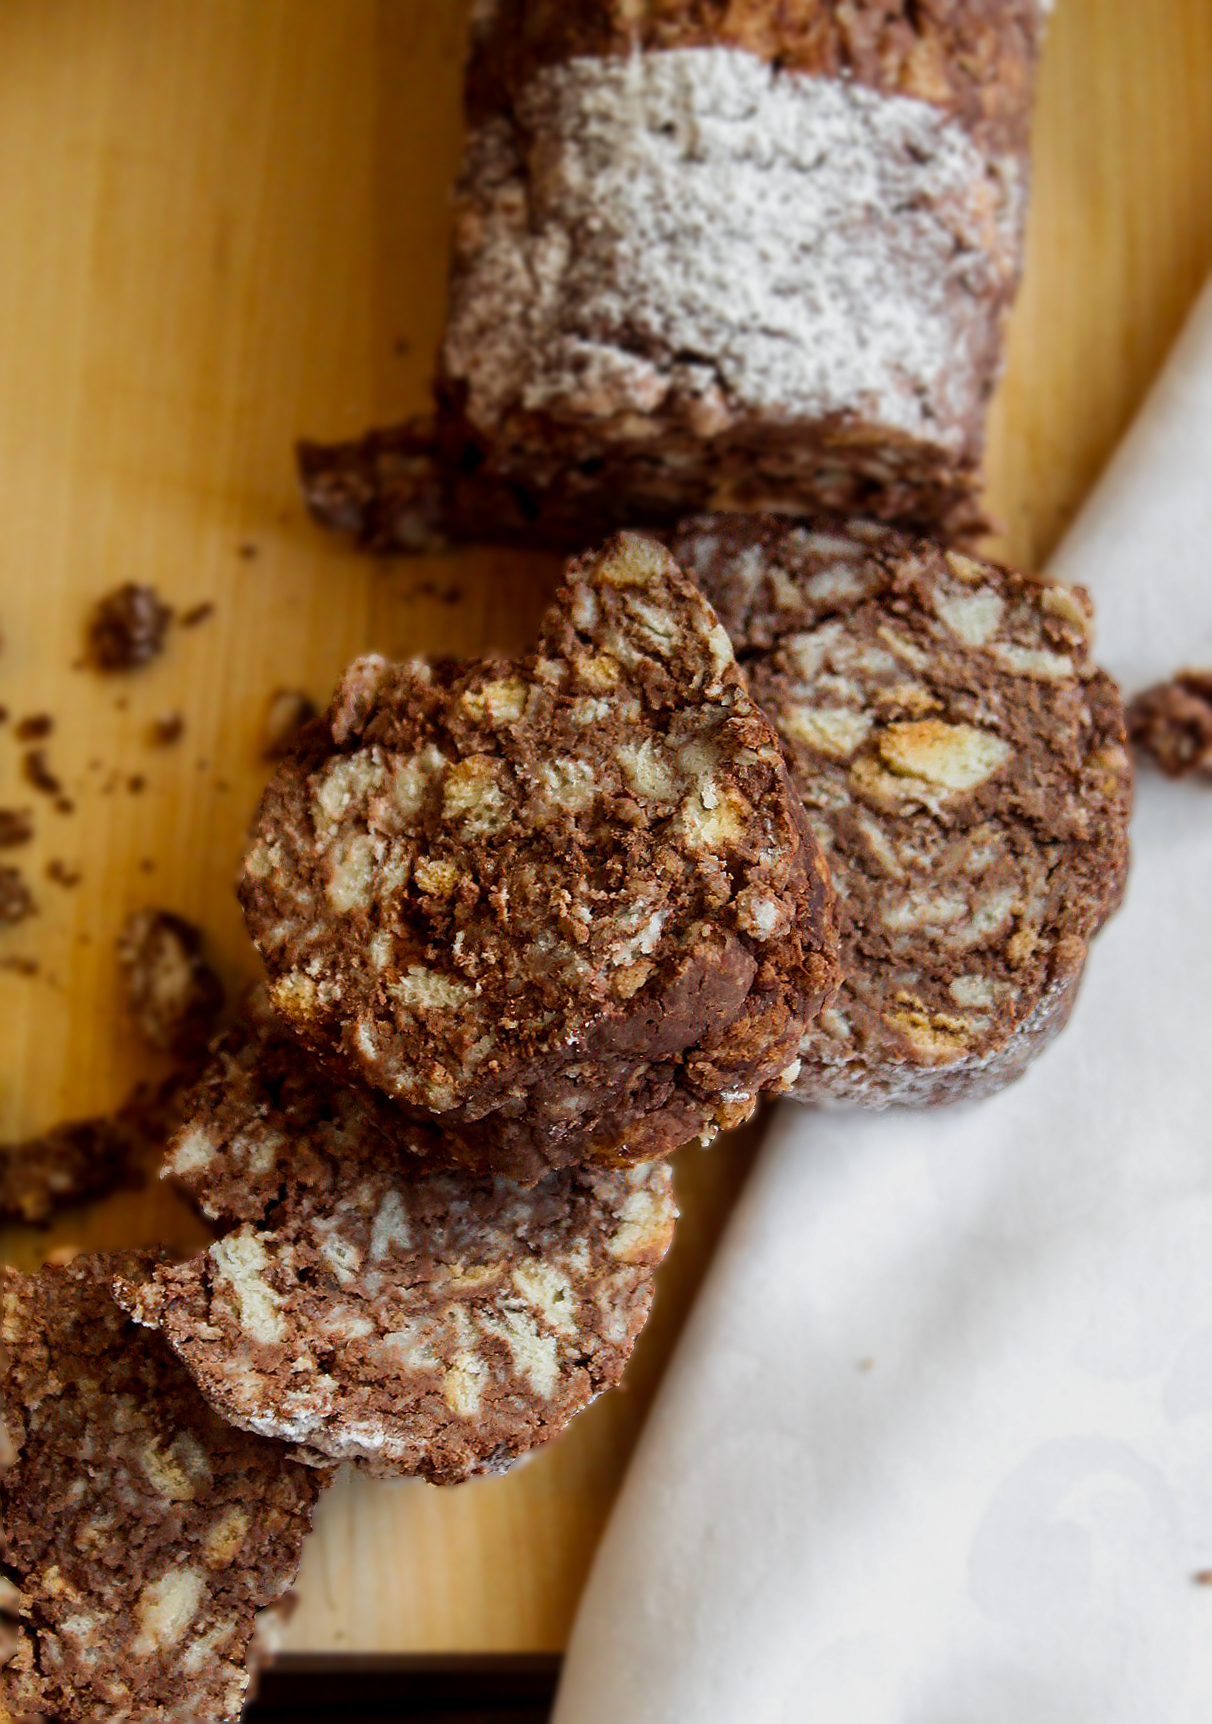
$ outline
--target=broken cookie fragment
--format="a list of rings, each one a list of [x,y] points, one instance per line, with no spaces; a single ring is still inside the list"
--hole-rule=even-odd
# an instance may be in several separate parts
[[[110,1296],[113,1275],[148,1273],[148,1258],[88,1255],[31,1276],[4,1269],[0,1385],[6,1452],[0,1483],[0,1541],[5,1572],[18,1589],[17,1651],[0,1675],[0,1702],[13,1714],[47,1714],[66,1724],[142,1724],[237,1720],[248,1684],[246,1660],[258,1613],[281,1597],[294,1579],[322,1478],[288,1459],[284,1448],[235,1429],[213,1413],[164,1342],[134,1325]]]
[[[202,957],[202,935],[198,929],[183,918],[162,909],[148,907],[131,913],[117,938],[119,959],[125,973],[129,1010],[142,1034],[153,1047],[185,1058],[200,1052],[211,1037],[224,997],[221,981]]]
[[[722,515],[691,519],[673,537],[675,556],[694,572],[727,626],[758,702],[780,730],[793,777],[828,860],[842,915],[843,986],[803,1039],[795,1094],[805,1100],[835,1098],[872,1106],[931,1103],[991,1093],[1013,1079],[1067,1020],[1091,939],[1120,901],[1126,872],[1131,776],[1119,691],[1089,658],[1090,603],[1083,592],[992,566],[865,521],[795,526],[769,517]]]
[[[1128,710],[1128,727],[1132,743],[1165,775],[1175,778],[1196,774],[1212,778],[1212,670],[1182,670],[1170,681],[1147,689],[1133,699]]]
[[[248,925],[267,965],[275,1008],[312,1050],[417,1112],[440,1117],[454,1159],[528,1181],[574,1161],[645,1161],[749,1116],[761,1091],[785,1085],[802,1035],[835,983],[836,930],[827,874],[784,769],[776,734],[750,698],[722,627],[697,590],[655,540],[628,534],[575,563],[543,623],[538,654],[522,660],[429,666],[362,659],[348,670],[326,718],[309,727],[266,791],[239,889]]]
[[[157,1325],[220,1413],[243,1428],[294,1442],[302,1457],[322,1466],[349,1459],[381,1474],[420,1474],[442,1484],[496,1470],[559,1433],[573,1415],[618,1381],[652,1301],[654,1272],[670,1243],[675,1215],[670,1170],[665,1163],[554,1172],[527,1191],[501,1179],[432,1170],[433,1128],[401,1126],[399,1113],[380,1097],[335,1085],[255,1001],[252,1011],[221,1043],[165,1167],[206,1215],[228,1230],[206,1253],[184,1264],[159,1263],[118,1283],[118,1295],[140,1321]]]

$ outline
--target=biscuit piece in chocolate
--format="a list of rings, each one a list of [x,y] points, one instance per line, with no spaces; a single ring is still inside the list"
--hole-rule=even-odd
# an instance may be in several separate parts
[[[722,516],[688,521],[674,538],[675,553],[697,576],[729,629],[756,699],[775,722],[815,833],[826,850],[842,916],[843,989],[804,1038],[796,1095],[807,1100],[830,1097],[871,1105],[932,1103],[991,1093],[1015,1077],[1067,1019],[1091,939],[1120,900],[1126,872],[1131,776],[1119,691],[1089,659],[1091,605],[1085,593],[973,560],[864,521],[799,528],[770,518]]]
[[[131,913],[118,936],[118,953],[126,978],[129,1010],[142,1034],[153,1047],[185,1057],[200,1052],[211,1037],[224,998],[223,985],[202,956],[202,934],[192,923],[163,909],[148,907]]]
[[[129,671],[146,665],[162,651],[172,613],[151,586],[126,583],[97,601],[88,626],[89,657],[98,669],[113,672]]]
[[[675,1214],[668,1164],[565,1170],[525,1190],[502,1180],[426,1169],[433,1128],[399,1128],[399,1112],[380,1097],[353,1094],[333,1083],[259,1005],[221,1044],[165,1166],[209,1217],[231,1229],[208,1252],[184,1264],[161,1264],[118,1290],[140,1321],[157,1323],[219,1412],[246,1429],[293,1441],[318,1466],[350,1459],[382,1474],[419,1474],[444,1483],[495,1470],[559,1433],[571,1417],[618,1380],[651,1304],[654,1272],[670,1242]]]
[[[836,980],[834,911],[826,872],[786,775],[775,733],[749,697],[724,631],[696,589],[655,540],[627,534],[574,564],[542,627],[538,654],[523,660],[429,666],[361,659],[347,671],[327,718],[309,729],[266,790],[239,890],[249,927],[267,964],[275,1007],[312,1049],[415,1109],[442,1116],[452,1158],[528,1181],[576,1160],[645,1161],[748,1116],[760,1091],[784,1084],[802,1034]]]
[[[161,1338],[138,1329],[110,1296],[114,1274],[148,1272],[149,1258],[79,1256],[68,1266],[29,1275],[3,1270],[3,1357],[0,1368],[6,1462],[0,1481],[0,1560],[20,1594],[18,1650],[0,1677],[0,1699],[10,1712],[48,1714],[64,1723],[237,1720],[248,1682],[246,1659],[258,1612],[278,1599],[295,1576],[321,1478],[288,1459],[283,1447],[238,1431],[215,1415]]]
[[[1179,778],[1195,773],[1212,779],[1212,670],[1183,670],[1167,683],[1156,685],[1135,696],[1128,708],[1128,728],[1133,745],[1147,756],[1168,777]]]

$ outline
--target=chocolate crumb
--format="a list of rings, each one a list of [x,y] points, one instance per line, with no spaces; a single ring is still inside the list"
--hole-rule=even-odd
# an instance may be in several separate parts
[[[139,867],[141,872],[148,873],[154,872],[155,868],[155,862],[149,858],[145,858],[140,860]]]
[[[127,789],[132,794],[141,794],[146,787],[146,781],[143,775],[139,774],[134,774],[129,777],[127,781]]]
[[[97,602],[88,626],[88,643],[91,660],[97,668],[107,672],[129,671],[146,665],[162,651],[172,613],[151,586],[126,583]]]
[[[149,743],[153,746],[170,746],[176,743],[184,733],[185,721],[181,713],[171,712],[160,716],[154,720],[149,728]]]
[[[0,926],[17,924],[34,913],[36,906],[25,880],[17,869],[5,866],[0,868]]]
[[[183,613],[179,619],[180,627],[191,628],[205,621],[214,613],[215,607],[214,603],[208,600],[200,602]]]
[[[258,554],[258,547],[255,543],[249,542],[243,542],[237,548],[237,554],[243,560],[254,560]]]
[[[1137,695],[1129,705],[1127,715],[1129,735],[1136,749],[1149,757],[1162,773],[1174,779],[1194,774],[1212,778],[1212,670],[1181,670],[1171,681],[1153,686]]]
[[[25,716],[19,720],[15,728],[15,737],[21,741],[33,741],[42,739],[50,735],[54,728],[54,718],[48,713],[38,713]]]
[[[61,859],[55,858],[48,862],[45,873],[48,879],[65,888],[72,888],[79,884],[82,876],[78,868],[74,868]]]
[[[140,1083],[112,1113],[60,1124],[26,1140],[0,1143],[0,1214],[18,1218],[29,1224],[42,1225],[59,1209],[121,1189],[135,1189],[143,1183],[143,1174],[159,1161],[168,1142],[185,1119],[181,1106],[193,1080],[193,1071],[178,1073],[159,1085]]]
[[[24,755],[22,768],[25,779],[33,788],[46,795],[57,796],[62,792],[61,782],[51,769],[44,748],[28,749]]]
[[[128,1005],[137,1026],[151,1046],[183,1056],[200,1053],[210,1039],[224,996],[221,982],[202,956],[202,934],[191,923],[165,910],[151,907],[131,913],[118,939],[118,955],[126,974]]]
[[[13,848],[27,843],[32,839],[34,830],[32,819],[29,811],[24,809],[0,809],[0,848]]]
[[[56,798],[54,805],[56,812],[62,815],[69,815],[74,813],[76,805],[72,799],[61,795]]]
[[[265,719],[262,752],[266,759],[281,759],[288,753],[300,729],[316,715],[316,707],[308,695],[301,690],[278,689],[271,696]]]
[[[1194,1573],[1192,1577],[1193,1583],[1200,1586],[1212,1586],[1212,1569],[1204,1569]]]
[[[25,955],[7,955],[0,958],[0,970],[7,971],[24,976],[31,977],[39,973],[40,966],[37,960]]]

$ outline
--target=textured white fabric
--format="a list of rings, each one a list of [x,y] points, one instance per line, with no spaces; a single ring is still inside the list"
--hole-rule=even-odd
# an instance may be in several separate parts
[[[597,1560],[573,1635],[557,1724],[1205,1724],[1212,1715],[1212,1588],[1194,1577],[1212,1566],[1212,791],[1143,774],[1134,823],[1134,866],[1126,906],[1096,943],[1071,1026],[1021,1082],[993,1101],[925,1114],[813,1113],[784,1104],[662,1389]],[[1052,567],[1055,574],[1088,585],[1099,607],[1099,657],[1132,690],[1187,663],[1212,664],[1212,288],[1207,293],[1141,416]]]

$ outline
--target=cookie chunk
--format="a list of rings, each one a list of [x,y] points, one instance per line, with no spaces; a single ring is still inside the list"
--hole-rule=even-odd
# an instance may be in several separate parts
[[[437,413],[347,444],[300,446],[303,488],[314,516],[378,551],[418,550],[449,539],[501,539],[576,548],[621,525],[668,525],[693,509],[743,508],[864,513],[960,538],[980,530],[979,477],[988,401],[1001,367],[1006,319],[1020,273],[1031,103],[1045,7],[1031,0],[499,0],[475,9],[467,84],[469,130],[456,197],[450,309],[437,380]]]
[[[1128,710],[1128,727],[1133,745],[1167,776],[1177,778],[1195,774],[1212,779],[1212,670],[1183,670],[1170,681],[1145,690],[1133,699]]]
[[[527,1181],[576,1160],[644,1161],[750,1115],[760,1091],[784,1084],[802,1034],[835,982],[835,923],[827,874],[786,775],[775,733],[748,696],[723,629],[693,585],[654,540],[627,534],[575,564],[544,622],[538,654],[523,660],[429,666],[361,659],[346,673],[327,718],[310,729],[266,790],[239,890],[248,925],[269,971],[274,1006],[308,1046],[414,1110],[441,1116],[451,1158]]]
[[[0,1677],[0,1698],[11,1713],[51,1714],[63,1723],[236,1720],[249,1682],[245,1659],[259,1611],[277,1600],[293,1580],[322,1478],[289,1460],[283,1447],[235,1430],[212,1411],[160,1337],[143,1332],[121,1311],[109,1292],[114,1274],[149,1272],[148,1257],[88,1256],[32,1276],[3,1270],[3,1354],[0,1370],[5,1465],[0,1481],[0,1560],[19,1593],[19,1649]]]
[[[163,909],[145,908],[131,913],[118,936],[118,955],[125,974],[129,1009],[140,1031],[152,1047],[187,1058],[205,1048],[225,999],[221,982],[202,956],[202,934],[192,923]]]
[[[771,518],[722,516],[688,521],[673,538],[675,553],[698,577],[730,632],[755,697],[777,726],[814,831],[826,851],[842,914],[843,988],[804,1037],[795,1094],[806,1100],[925,1104],[991,1093],[1015,1077],[1067,1020],[1091,938],[1120,901],[1126,870],[1131,774],[1119,691],[1089,659],[1091,605],[1084,592],[992,566],[868,522],[826,523],[803,529]]]
[[[222,1042],[165,1166],[206,1214],[229,1231],[202,1256],[119,1283],[119,1295],[141,1321],[158,1325],[216,1409],[245,1429],[293,1441],[300,1456],[322,1466],[349,1459],[381,1474],[421,1474],[441,1484],[501,1469],[521,1453],[556,1436],[574,1414],[618,1380],[651,1304],[654,1271],[670,1243],[675,1213],[667,1164],[555,1172],[527,1191],[498,1179],[431,1170],[434,1129],[401,1126],[399,1111],[372,1093],[356,1094],[332,1083],[256,1001],[249,1016]]]

